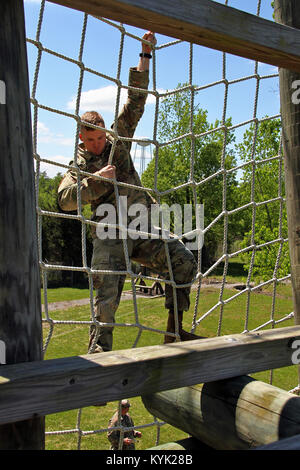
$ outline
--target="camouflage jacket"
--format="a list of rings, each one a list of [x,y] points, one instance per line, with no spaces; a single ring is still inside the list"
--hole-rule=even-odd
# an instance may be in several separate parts
[[[80,170],[91,173],[91,175],[80,175],[80,191],[82,204],[91,204],[91,208],[93,213],[92,220],[98,221],[102,218],[96,216],[96,210],[99,205],[104,203],[116,206],[116,196],[113,183],[109,182],[93,177],[92,173],[96,172],[107,165],[113,142],[113,136],[107,133],[105,150],[99,155],[95,155],[85,150],[81,143],[78,147],[77,164]],[[132,138],[136,127],[143,113],[147,94],[133,89],[129,89],[127,101],[117,119],[117,132],[119,136]],[[142,186],[140,179],[136,171],[130,154],[131,146],[131,141],[118,140],[115,147],[113,157],[111,163],[116,166],[116,178],[117,182],[121,182],[140,187]],[[78,173],[76,170],[70,169],[63,178],[58,189],[58,202],[62,210],[69,211],[77,210],[77,177]],[[127,200],[128,206],[135,203],[140,203],[148,207],[155,201],[145,190],[140,190],[126,186],[122,186],[118,185],[118,190],[119,196],[127,196]],[[140,72],[135,68],[130,68],[129,75],[129,86],[143,89],[147,89],[149,80],[149,72]],[[116,131],[115,125],[112,125],[112,129]],[[73,160],[69,165],[74,165]],[[92,234],[95,236],[95,229]]]
[[[112,428],[117,427],[120,425],[126,428],[134,427],[134,423],[130,415],[127,413],[121,417],[119,425],[119,414],[117,411],[113,416],[109,422],[108,428]],[[107,434],[109,440],[113,449],[117,450],[119,446],[120,434],[120,430],[110,430]],[[129,438],[134,440],[135,436],[135,432],[133,428],[123,433],[123,438]],[[127,447],[135,448],[134,443],[126,445],[124,443],[122,448]]]

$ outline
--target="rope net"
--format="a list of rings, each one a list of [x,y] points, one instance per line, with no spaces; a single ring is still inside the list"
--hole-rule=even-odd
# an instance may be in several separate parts
[[[292,324],[293,312],[285,310],[281,302],[290,281],[290,275],[284,268],[288,253],[283,175],[283,160],[280,138],[275,152],[273,146],[262,148],[261,136],[266,134],[271,142],[280,120],[278,90],[278,72],[269,66],[212,50],[214,70],[207,70],[206,61],[208,49],[161,36],[153,50],[150,68],[151,84],[148,91],[148,101],[152,103],[144,113],[153,121],[147,137],[130,139],[134,145],[151,145],[153,154],[146,170],[146,188],[158,202],[175,201],[176,195],[189,194],[189,201],[195,206],[204,203],[204,226],[192,230],[204,237],[204,247],[194,251],[198,264],[198,272],[192,283],[190,312],[184,317],[189,329],[204,336],[225,334],[246,332]],[[93,99],[96,93],[87,92],[93,79],[101,85],[114,88],[115,104],[113,114],[116,121],[122,105],[122,97],[128,92],[126,63],[135,59],[126,55],[127,42],[136,43],[136,51],[140,51],[142,34],[136,33],[134,28],[108,20],[73,11],[69,13],[76,23],[77,49],[72,42],[72,53],[62,53],[48,44],[47,13],[54,8],[58,19],[64,8],[43,1],[40,6],[35,37],[27,38],[32,89],[31,96],[37,202],[39,198],[40,179],[45,166],[63,174],[71,167],[62,159],[48,158],[39,151],[46,133],[42,123],[46,118],[68,126],[70,138],[73,142],[73,168],[79,176],[90,176],[76,164],[82,109],[82,97]],[[66,341],[69,345],[70,356],[86,354],[88,332],[91,325],[99,326],[94,311],[93,271],[88,258],[87,241],[89,230],[95,224],[85,212],[78,183],[78,213],[69,213],[47,210],[41,203],[37,203],[39,256],[43,285],[44,358],[58,357],[66,353],[59,347]],[[166,314],[161,296],[141,296],[138,282],[142,279],[149,284],[158,281],[164,286],[167,282],[176,290],[170,265],[170,280],[135,270],[128,255],[127,242],[124,238],[127,280],[114,326],[114,350],[161,343],[165,331]],[[49,262],[44,258],[42,224],[45,218],[68,219],[81,226],[81,259],[76,266]],[[108,403],[106,407],[92,408],[91,414],[85,409],[70,412],[76,424],[74,428],[65,428],[64,413],[48,426],[47,437],[68,435],[77,449],[90,448],[84,438],[105,436],[112,409]],[[84,305],[63,310],[60,306],[52,306],[48,291],[49,278],[53,272],[84,272],[88,280],[89,294]],[[189,150],[182,163],[186,166],[172,186],[161,184],[163,157],[170,149],[180,153],[180,148]],[[188,124],[184,130],[178,126],[167,133],[162,125],[168,108],[164,106],[184,98],[188,111]],[[186,63],[179,65],[187,73],[183,83],[173,85],[172,68],[169,75],[171,85],[161,88],[161,68],[174,66],[179,48],[185,51]],[[161,435],[166,424],[149,415],[149,422],[143,423],[135,417],[135,428],[152,434],[155,445],[159,444]],[[59,101],[59,83],[66,79],[73,88],[73,110],[56,106]],[[42,82],[55,60],[60,71],[52,90],[44,94]],[[102,52],[95,58],[88,54],[89,34],[98,35]],[[232,270],[242,258],[246,267],[243,281],[233,281]],[[250,220],[248,238],[244,235],[242,242],[232,230],[243,229],[240,220]],[[209,152],[215,144],[218,149],[218,166],[209,168]],[[207,168],[202,173],[196,165],[205,152],[208,156]],[[274,260],[269,278],[262,270],[270,256]],[[113,30],[114,42],[107,46],[104,37],[108,29]],[[272,222],[273,231],[258,223],[263,219],[262,213]],[[209,118],[214,124],[199,125],[199,116]],[[203,256],[208,247],[214,247],[214,256]],[[234,115],[234,99],[239,101],[239,114]],[[127,183],[115,182],[116,198],[119,188]],[[105,437],[102,444],[96,443],[106,450],[109,445]],[[274,98],[269,110],[265,96]],[[258,1],[256,14],[260,15],[262,1]],[[210,204],[205,194],[212,194],[214,198]],[[276,185],[275,195],[267,186]],[[269,301],[260,306],[261,297]],[[93,68],[85,64],[96,62]],[[185,239],[188,234],[184,232],[180,238]],[[215,115],[215,102],[219,111]],[[247,68],[248,74],[240,75]],[[241,144],[243,132],[246,138]],[[240,197],[232,197],[238,191]]]

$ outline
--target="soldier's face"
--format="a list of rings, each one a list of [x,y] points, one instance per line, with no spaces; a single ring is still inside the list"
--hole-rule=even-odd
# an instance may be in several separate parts
[[[98,155],[102,153],[105,147],[106,141],[106,135],[105,131],[99,130],[98,129],[92,130],[83,129],[80,135],[80,138],[84,144],[86,150],[96,155]]]

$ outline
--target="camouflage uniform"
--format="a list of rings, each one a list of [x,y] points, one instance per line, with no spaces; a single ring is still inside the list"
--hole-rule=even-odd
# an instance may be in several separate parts
[[[118,140],[115,147],[112,164],[116,166],[116,181],[133,184],[138,188],[117,185],[119,196],[126,196],[128,206],[137,203],[142,204],[148,208],[150,214],[150,205],[156,202],[147,191],[138,189],[142,186],[139,177],[134,167],[130,154],[131,142]],[[124,275],[104,273],[94,276],[94,286],[96,290],[95,309],[95,316],[98,321],[114,324],[115,320],[115,313],[118,307],[125,279]],[[126,239],[129,257],[134,261],[143,264],[167,279],[169,275],[165,244],[163,240],[138,238],[134,240],[130,236]],[[120,238],[116,239],[100,239],[93,228],[93,245],[92,268],[97,270],[120,271],[126,271],[126,265],[123,247],[123,242]],[[80,186],[81,200],[84,205],[90,203],[93,213],[92,220],[99,222],[102,218],[96,215],[97,207],[102,204],[111,204],[117,209],[114,185],[110,182],[102,181],[91,176],[82,176]],[[139,120],[142,116],[147,94],[140,91],[129,89],[127,102],[124,106],[117,120],[117,134],[124,137],[132,137]],[[168,244],[174,280],[178,284],[189,283],[195,275],[197,266],[193,254],[179,241],[175,240]],[[107,165],[113,140],[111,135],[107,134],[106,146],[101,155],[94,155],[86,151],[81,145],[79,146],[77,164],[81,170],[92,173],[99,170]],[[77,171],[69,170],[64,177],[58,189],[58,198],[60,206],[63,210],[70,211],[77,209]],[[91,333],[91,341],[97,333],[96,340],[102,351],[110,351],[112,347],[112,336],[113,326],[102,326],[97,332],[93,327]],[[147,90],[149,78],[149,71],[140,72],[131,67],[129,75],[129,86]],[[184,311],[189,309],[189,300],[190,288],[178,288],[177,293],[177,304],[179,310]],[[173,288],[166,283],[166,308],[173,309]]]
[[[108,428],[118,427],[120,425],[123,427],[129,428],[134,426],[133,420],[128,413],[120,417],[120,424],[119,421],[119,414],[117,411],[113,416],[109,422]],[[110,430],[107,434],[109,440],[111,444],[111,450],[119,450],[120,430]],[[135,432],[133,428],[123,433],[123,438],[129,438],[135,440]],[[135,446],[134,442],[130,444],[123,443],[121,450],[135,450]]]

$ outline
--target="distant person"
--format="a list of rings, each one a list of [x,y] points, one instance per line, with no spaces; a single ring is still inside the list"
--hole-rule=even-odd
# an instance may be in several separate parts
[[[109,422],[109,428],[112,428],[120,426],[127,428],[133,428],[134,424],[132,419],[128,412],[131,405],[130,404],[129,400],[122,400],[121,405],[121,416],[119,420],[119,410],[114,414]],[[120,450],[135,450],[135,438],[142,438],[142,433],[133,429],[129,429],[131,430],[124,431],[123,437],[123,441],[122,446]],[[121,435],[120,430],[112,430],[107,432],[108,439],[111,444],[111,450],[119,450],[119,446]]]

